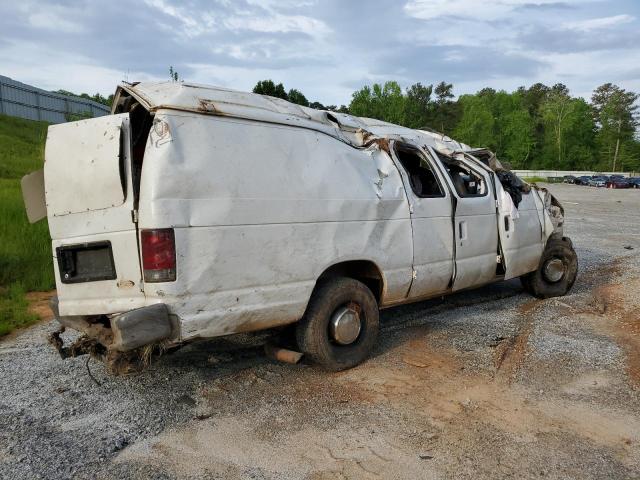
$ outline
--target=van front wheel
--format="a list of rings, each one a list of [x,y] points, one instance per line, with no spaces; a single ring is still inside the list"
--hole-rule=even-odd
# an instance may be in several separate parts
[[[339,371],[353,367],[361,363],[368,357],[376,342],[379,328],[379,315],[377,302],[371,291],[362,283],[354,279],[341,277],[321,281],[313,292],[303,318],[298,324],[296,330],[297,343],[302,352],[313,362],[328,370]]]
[[[567,238],[556,239],[552,238],[548,242],[544,252],[543,253],[537,270],[520,277],[523,287],[527,292],[536,297],[541,299],[566,295],[572,287],[577,277],[578,263],[576,254],[573,248],[571,241]]]

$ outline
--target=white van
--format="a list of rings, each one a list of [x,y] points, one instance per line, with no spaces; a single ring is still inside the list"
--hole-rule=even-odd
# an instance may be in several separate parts
[[[476,150],[436,133],[406,128],[376,120],[301,107],[276,98],[206,86],[169,82],[124,84],[117,89],[111,116],[50,126],[46,145],[44,175],[46,210],[52,241],[57,292],[54,309],[58,322],[88,335],[92,351],[110,359],[154,345],[174,346],[196,339],[294,325],[298,347],[311,361],[336,371],[362,363],[374,346],[378,332],[378,309],[420,300],[519,276],[526,290],[540,297],[566,294],[576,279],[577,260],[570,241],[562,235],[563,209],[547,191],[516,183],[502,186],[495,158],[487,150]],[[30,198],[42,175],[25,176],[23,187],[29,214],[37,219],[37,207]],[[86,352],[87,338],[79,345],[64,348],[58,335],[53,340],[66,356]]]

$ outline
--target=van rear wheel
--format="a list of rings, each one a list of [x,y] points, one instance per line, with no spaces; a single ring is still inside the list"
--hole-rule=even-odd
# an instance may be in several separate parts
[[[331,371],[338,371],[351,368],[361,363],[368,357],[376,342],[379,329],[379,314],[377,302],[372,292],[362,283],[354,279],[340,277],[323,281],[314,290],[302,320],[296,326],[296,337],[299,348],[311,362]]]
[[[525,291],[536,297],[541,299],[565,295],[570,291],[577,277],[578,264],[577,257],[571,242],[568,238],[552,238],[548,242],[546,247],[542,255],[538,268],[534,271],[520,277],[521,282]]]

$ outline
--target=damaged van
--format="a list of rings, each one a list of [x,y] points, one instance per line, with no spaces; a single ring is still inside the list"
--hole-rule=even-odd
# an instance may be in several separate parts
[[[31,220],[47,216],[51,235],[57,293],[52,306],[58,322],[85,335],[67,347],[57,332],[52,341],[64,356],[90,352],[110,362],[160,346],[170,348],[198,339],[290,326],[294,330],[298,348],[312,362],[332,371],[350,368],[365,360],[375,345],[379,329],[379,310],[517,277],[529,293],[540,298],[567,294],[576,279],[577,259],[571,241],[563,235],[563,208],[547,190],[529,186],[502,168],[492,152],[473,148],[431,131],[410,129],[380,121],[302,107],[277,98],[219,88],[175,82],[121,84],[116,91],[112,115],[48,127],[44,170],[23,178],[23,192]]]

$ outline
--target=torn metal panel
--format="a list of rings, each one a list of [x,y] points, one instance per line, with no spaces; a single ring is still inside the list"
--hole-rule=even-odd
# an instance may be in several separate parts
[[[41,169],[23,176],[21,180],[21,188],[28,219],[30,223],[34,223],[46,217],[47,215],[44,180],[44,170]]]
[[[383,301],[397,301],[406,295],[411,278],[412,241],[408,204],[399,172],[387,153],[376,144],[364,149],[355,149],[326,135],[308,129],[289,127],[283,128],[264,123],[204,115],[157,113],[155,121],[167,122],[173,141],[160,147],[150,142],[145,155],[145,165],[154,165],[142,176],[139,227],[174,226],[177,250],[179,283],[145,284],[145,291],[148,301],[155,298],[171,305],[172,311],[181,318],[183,338],[256,330],[293,322],[301,317],[318,275],[335,263],[366,258],[379,265],[388,286]],[[202,147],[205,138],[217,139],[211,149]],[[166,178],[176,178],[176,171],[183,180],[167,182]]]

